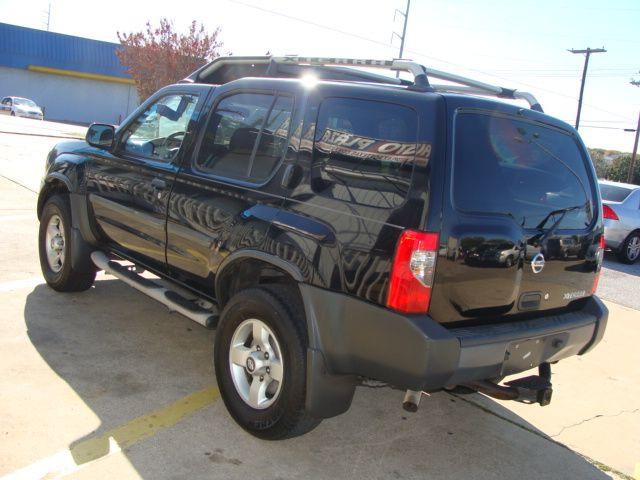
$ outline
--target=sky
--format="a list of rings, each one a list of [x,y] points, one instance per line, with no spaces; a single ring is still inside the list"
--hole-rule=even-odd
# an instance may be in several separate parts
[[[426,66],[459,74],[497,85],[531,92],[536,96],[547,113],[574,125],[584,57],[566,50],[605,47],[608,52],[591,55],[581,118],[580,133],[588,147],[632,151],[634,134],[623,129],[636,129],[640,107],[640,87],[630,85],[631,78],[640,79],[640,5],[637,0],[460,0],[411,0],[404,55]],[[235,55],[296,54],[303,56],[348,57],[385,59],[398,57],[400,41],[391,34],[402,32],[402,15],[393,12],[406,9],[407,0],[325,0],[313,2],[305,0],[154,0],[114,0],[97,3],[83,0],[0,0],[0,22],[46,29],[47,9],[51,3],[50,31],[108,41],[117,42],[117,32],[141,31],[148,21],[157,24],[160,17],[171,18],[178,30],[185,30],[192,19],[202,23],[210,30],[220,27],[224,53],[231,52]]]

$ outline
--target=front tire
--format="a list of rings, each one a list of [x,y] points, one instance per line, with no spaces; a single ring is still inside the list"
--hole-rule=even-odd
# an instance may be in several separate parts
[[[86,271],[79,271],[72,266],[72,260],[73,249],[80,246],[73,244],[71,232],[72,225],[71,220],[71,214],[68,197],[60,195],[55,195],[48,199],[43,209],[40,221],[39,234],[39,254],[42,273],[48,285],[56,291],[65,292],[75,292],[87,290],[92,286],[97,272],[93,269]]]
[[[303,307],[288,286],[270,286],[244,290],[233,296],[224,308],[216,334],[214,357],[216,376],[222,398],[230,414],[241,427],[258,438],[273,440],[289,438],[303,434],[314,428],[320,421],[310,416],[305,410],[306,388],[306,361],[307,339]]]
[[[640,256],[640,232],[632,232],[623,243],[618,252],[618,259],[623,263],[628,264],[632,264],[636,262]]]

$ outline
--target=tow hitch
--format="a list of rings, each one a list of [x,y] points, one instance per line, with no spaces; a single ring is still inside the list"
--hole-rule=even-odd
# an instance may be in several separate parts
[[[551,370],[549,363],[544,363],[538,366],[539,375],[534,375],[506,382],[504,386],[487,380],[473,382],[463,385],[482,394],[502,400],[513,400],[529,404],[538,403],[542,406],[546,406],[550,403],[552,395]]]

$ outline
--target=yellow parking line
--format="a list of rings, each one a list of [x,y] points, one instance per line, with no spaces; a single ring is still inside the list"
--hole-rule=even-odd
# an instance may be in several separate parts
[[[26,480],[46,478],[55,478],[72,473],[90,462],[100,459],[129,447],[156,434],[161,430],[175,425],[192,414],[214,403],[219,396],[219,390],[213,386],[189,395],[167,406],[151,412],[95,437],[80,441],[68,449],[4,476],[0,480]]]

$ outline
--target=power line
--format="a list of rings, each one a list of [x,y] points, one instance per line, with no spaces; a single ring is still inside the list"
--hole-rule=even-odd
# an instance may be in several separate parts
[[[248,3],[241,0],[228,0],[229,2],[237,4],[260,11],[298,22],[343,35],[381,46],[388,49],[392,48],[389,44],[357,34],[295,16],[287,14]],[[511,82],[512,80],[500,76],[452,62],[412,50],[406,49],[407,52],[429,60],[435,61],[485,75],[489,77],[496,78],[504,81]],[[557,96],[575,100],[575,97],[543,88],[539,86],[526,83],[520,81],[519,84],[528,87]],[[631,121],[626,116],[613,112],[585,103],[585,105],[596,110],[624,119]]]
[[[511,29],[488,27],[474,27],[474,31],[489,32],[494,33],[498,32],[511,35],[526,36],[534,36],[538,37],[542,36],[554,38],[587,39],[593,35],[575,35],[567,33],[558,33],[557,31],[549,30],[527,30],[519,29],[515,30]],[[609,42],[618,43],[639,44],[640,41],[632,40],[625,38],[607,36],[606,41]],[[455,24],[439,24],[440,29],[441,28],[460,30],[468,30],[467,26]]]
[[[630,131],[630,129],[619,127],[598,126],[594,125],[582,125],[582,128],[601,129],[615,130],[624,131]],[[635,131],[635,129],[631,129],[631,131]]]
[[[640,12],[640,9],[628,8],[622,7],[609,7],[607,4],[607,7],[590,7],[581,5],[580,10],[602,11],[606,12],[613,11],[623,11]],[[553,8],[563,9],[567,9],[576,10],[576,5],[565,5],[557,4],[557,2],[554,2]],[[494,1],[484,0],[482,5],[504,5],[505,2],[501,1]],[[475,3],[475,0],[458,0],[459,2],[466,3],[470,2],[470,1]],[[530,8],[539,8],[539,4],[535,4],[535,6]]]

